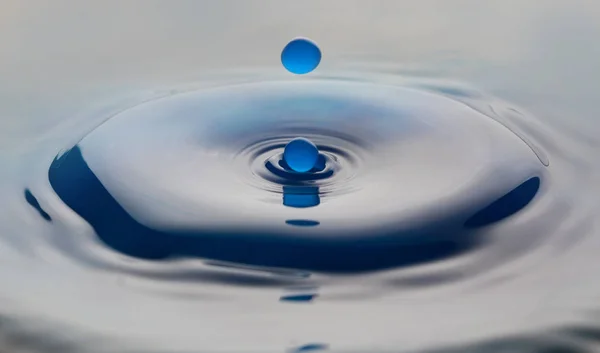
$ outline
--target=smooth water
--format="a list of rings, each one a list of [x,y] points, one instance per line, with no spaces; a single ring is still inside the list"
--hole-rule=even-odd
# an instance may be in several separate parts
[[[0,351],[18,352],[595,352],[600,345],[600,263],[598,135],[600,129],[596,96],[600,88],[600,6],[592,1],[453,1],[411,2],[162,2],[140,4],[60,2],[31,5],[7,2],[0,5],[0,163]],[[286,71],[280,60],[281,49],[298,34],[315,39],[327,54],[315,72],[299,76]],[[299,137],[311,142],[295,156],[287,144]]]

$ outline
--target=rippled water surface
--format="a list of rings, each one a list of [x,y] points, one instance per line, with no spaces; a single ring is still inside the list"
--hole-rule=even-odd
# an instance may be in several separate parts
[[[53,2],[33,4],[6,1],[0,4],[0,281],[0,352],[59,352],[595,352],[600,348],[600,234],[598,226],[600,186],[597,94],[600,90],[600,6],[593,1],[451,1],[324,2],[222,1],[118,3]],[[298,35],[314,39],[323,51],[319,68],[301,77],[287,72],[280,63],[281,49]],[[305,174],[292,170],[282,155],[287,143],[298,136],[311,140],[320,152],[315,166]]]

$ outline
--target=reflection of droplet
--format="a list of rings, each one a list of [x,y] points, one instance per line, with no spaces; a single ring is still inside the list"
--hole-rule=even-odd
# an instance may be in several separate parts
[[[317,294],[298,294],[294,295],[290,295],[282,296],[279,301],[292,302],[310,302],[315,298],[317,297]]]
[[[318,160],[319,156],[318,147],[306,138],[296,138],[289,142],[284,149],[284,159],[286,163],[293,171],[300,172],[306,172],[312,170]]]
[[[330,347],[326,344],[318,343],[310,343],[312,344],[307,344],[300,347],[295,348],[295,349],[291,351],[297,353],[304,352],[309,352],[322,350],[326,350]]]
[[[314,186],[303,187],[301,186],[283,186],[283,203],[285,206],[297,208],[305,208],[317,206],[320,204],[319,188]]]
[[[281,60],[284,67],[289,71],[295,74],[305,74],[314,70],[319,64],[321,60],[321,52],[315,42],[305,38],[296,38],[288,43],[284,48],[281,54]]]
[[[297,226],[307,227],[316,226],[320,224],[320,222],[313,220],[306,220],[298,219],[296,220],[286,220],[286,224],[290,225]]]

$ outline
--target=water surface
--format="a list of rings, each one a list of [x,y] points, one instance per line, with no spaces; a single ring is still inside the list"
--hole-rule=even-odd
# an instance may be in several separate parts
[[[600,7],[593,1],[410,1],[253,2],[99,3],[59,2],[32,4],[5,2],[0,5],[0,210],[0,350],[61,351],[220,352],[353,351],[386,352],[542,352],[549,349],[577,352],[594,351],[600,340],[598,257],[600,242],[597,222],[599,193],[597,96],[600,86]],[[280,52],[288,41],[301,35],[317,41],[324,55],[317,70],[297,77],[281,67]],[[310,174],[293,173],[281,158],[285,143],[297,136],[307,137],[319,147],[320,158]]]

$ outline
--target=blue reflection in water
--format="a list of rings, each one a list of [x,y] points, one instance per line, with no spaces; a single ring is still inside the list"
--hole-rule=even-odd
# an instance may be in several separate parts
[[[371,271],[381,269],[414,265],[456,256],[473,249],[478,245],[475,234],[459,229],[447,229],[447,219],[410,229],[382,229],[380,233],[360,239],[347,238],[340,234],[333,234],[329,237],[294,238],[282,237],[278,231],[267,229],[254,231],[224,230],[187,230],[155,229],[139,223],[116,201],[89,167],[79,147],[75,147],[53,161],[48,174],[50,184],[62,201],[90,224],[101,241],[114,250],[133,257],[158,260],[174,257],[196,257],[249,265],[344,273]],[[307,205],[316,201],[319,195],[312,188],[312,193],[305,194],[291,193],[291,205]],[[423,243],[417,239],[428,239]]]
[[[320,204],[319,188],[312,186],[283,186],[283,203],[285,206],[297,208],[305,208],[312,207],[316,206]]]
[[[292,220],[286,220],[286,224],[292,225],[295,226],[308,227],[317,226],[321,223],[319,222],[314,220],[294,219]]]
[[[279,301],[290,302],[310,302],[317,297],[317,294],[298,294],[294,295],[290,295],[282,296]]]
[[[475,214],[465,222],[465,227],[472,228],[482,227],[497,222],[510,216],[516,213],[528,205],[533,199],[538,192],[540,185],[540,177],[533,177],[524,182],[514,189]]]
[[[395,141],[420,142],[421,137],[428,138],[426,148],[436,143],[437,131],[422,126],[422,117],[431,117],[431,125],[443,124],[446,110],[465,119],[486,119],[473,110],[464,111],[461,104],[412,91],[386,88],[369,95],[375,87],[358,85],[356,93],[330,97],[327,93],[347,86],[320,82],[295,86],[288,83],[240,86],[210,93],[189,93],[150,103],[140,111],[131,110],[105,124],[68,152],[53,161],[48,175],[51,186],[63,202],[90,224],[101,241],[115,251],[135,257],[158,260],[173,257],[191,257],[257,267],[329,272],[360,272],[421,264],[459,255],[476,248],[482,241],[481,230],[474,228],[501,220],[522,209],[537,193],[539,178],[527,183],[506,197],[486,191],[484,202],[462,205],[446,212],[423,212],[427,222],[403,222],[398,202],[387,202],[404,196],[396,177],[411,167],[393,158],[379,158],[397,153]],[[231,169],[232,173],[243,172],[239,186],[257,196],[248,209],[257,219],[246,227],[230,226],[229,217],[239,217],[233,196],[217,214],[223,216],[221,227],[206,226],[212,201],[229,192],[231,174],[226,171],[203,175],[202,167],[185,176],[195,178],[188,183],[179,183],[179,179],[159,178],[145,187],[144,194],[167,185],[183,195],[194,188],[203,187],[189,209],[181,209],[194,218],[193,226],[167,221],[151,226],[138,222],[120,202],[121,191],[109,190],[95,173],[105,171],[118,178],[128,178],[155,171],[154,157],[188,151],[189,144],[179,145],[186,138],[204,150],[200,158],[214,162],[226,155],[234,156],[235,165],[248,169]],[[541,167],[523,145],[508,160],[522,161],[534,171]],[[313,99],[288,100],[319,88],[329,104],[312,106]],[[308,136],[319,145],[304,142],[294,157],[292,143],[285,149],[285,143],[295,136]],[[105,155],[104,145],[124,133],[131,137]],[[413,187],[434,187],[443,174],[417,181]],[[508,131],[498,130],[496,146],[515,141]],[[524,170],[514,184],[502,185],[503,190],[510,191],[533,172]],[[137,153],[139,146],[153,146],[157,140],[162,142],[156,150],[144,150],[143,156]],[[436,163],[435,154],[421,154],[425,166]],[[453,149],[457,156],[472,145],[457,142]],[[186,111],[216,119],[201,121],[190,119]],[[94,157],[110,162],[113,155],[120,163],[93,164]],[[276,203],[261,203],[274,193],[282,198]],[[458,140],[469,136],[459,127],[454,132]],[[510,165],[500,163],[493,168],[509,170]],[[161,111],[149,123],[147,115]],[[263,218],[259,211],[263,207],[268,214]],[[188,162],[187,156],[172,163]],[[466,200],[465,195],[456,195],[457,200]],[[461,173],[454,182],[464,181]],[[252,133],[240,126],[253,128]],[[397,96],[402,100],[392,105]],[[376,188],[364,187],[368,183]]]
[[[33,195],[29,189],[25,189],[24,194],[26,200],[32,207],[38,211],[41,217],[45,220],[49,222],[53,221],[52,220],[51,216],[45,211],[43,210],[38,201],[37,198]]]
[[[312,344],[307,344],[297,348],[292,351],[297,353],[304,352],[310,352],[329,349],[329,347],[327,344],[315,343],[310,343]]]

